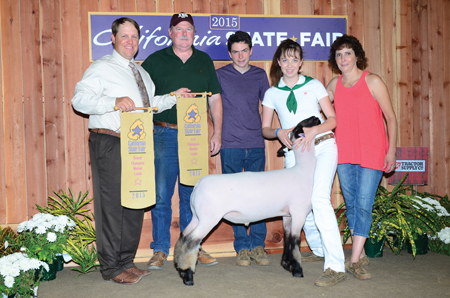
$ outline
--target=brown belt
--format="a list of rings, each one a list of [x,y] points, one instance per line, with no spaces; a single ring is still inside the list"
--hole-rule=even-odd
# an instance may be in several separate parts
[[[115,136],[120,138],[120,133],[113,131],[114,130],[99,128],[101,129],[90,129],[91,132],[94,132],[104,134]]]
[[[165,127],[167,128],[178,129],[178,128],[177,124],[170,123],[158,121],[153,121],[154,125],[157,126]]]
[[[329,133],[329,134],[324,135],[315,139],[315,144],[316,146],[323,141],[334,138],[334,134],[333,133]]]

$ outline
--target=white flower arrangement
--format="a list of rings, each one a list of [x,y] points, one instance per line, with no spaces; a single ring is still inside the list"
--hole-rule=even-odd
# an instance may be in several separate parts
[[[25,247],[25,251],[29,256],[38,258],[39,260],[52,262],[57,253],[63,253],[63,248],[69,235],[69,230],[72,230],[76,225],[74,221],[65,215],[54,216],[54,215],[43,213],[38,213],[29,220],[19,224],[17,231],[24,236],[23,241],[20,245]],[[20,251],[24,251],[21,247]]]
[[[37,285],[34,277],[35,271],[42,265],[48,272],[48,264],[45,263],[34,258],[29,258],[26,254],[18,253],[14,253],[0,258],[0,289],[2,293],[11,294],[17,293],[21,296],[27,297],[31,294],[35,294],[33,290]]]
[[[31,220],[20,223],[17,230],[20,233],[24,231],[31,231],[35,230],[35,232],[39,234],[43,234],[49,229],[53,229],[58,232],[64,232],[65,228],[72,229],[77,225],[70,218],[65,215],[54,216],[54,215],[42,213],[37,213],[39,214],[34,215]]]
[[[440,240],[446,244],[450,244],[450,227],[445,227],[447,228],[442,229],[437,235]]]
[[[446,209],[436,200],[429,197],[423,198],[417,196],[415,196],[421,200],[412,199],[419,205],[424,208],[428,211],[435,212],[439,217],[446,216],[450,216],[450,215]],[[427,202],[429,204],[425,204],[419,200]]]

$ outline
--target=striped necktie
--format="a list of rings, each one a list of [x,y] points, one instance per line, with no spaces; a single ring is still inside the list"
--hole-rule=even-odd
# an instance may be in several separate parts
[[[129,66],[132,70],[134,76],[139,89],[140,94],[142,99],[143,105],[144,107],[148,107],[150,106],[149,101],[149,99],[147,91],[143,81],[141,75],[135,64],[131,62],[130,61]]]

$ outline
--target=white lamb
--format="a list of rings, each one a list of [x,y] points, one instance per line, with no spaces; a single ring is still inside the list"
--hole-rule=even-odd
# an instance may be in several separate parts
[[[305,149],[302,153],[302,148],[294,149],[296,164],[293,168],[261,172],[245,172],[232,174],[212,175],[201,178],[197,183],[191,196],[191,206],[193,217],[190,223],[181,234],[175,248],[174,260],[185,285],[193,285],[193,274],[195,270],[200,243],[222,218],[237,224],[246,224],[274,217],[282,216],[284,229],[284,249],[281,263],[283,267],[297,277],[303,277],[299,247],[301,239],[301,231],[307,215],[311,209],[311,198],[313,186],[313,180],[316,161],[314,144],[309,151]],[[302,127],[310,127],[320,124],[320,120],[314,116],[299,123],[290,136],[293,142],[303,131]]]

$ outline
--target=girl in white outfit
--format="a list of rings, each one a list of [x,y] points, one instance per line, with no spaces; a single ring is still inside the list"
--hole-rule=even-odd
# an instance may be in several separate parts
[[[333,208],[330,201],[330,195],[337,164],[337,148],[332,130],[337,126],[335,111],[331,103],[326,90],[320,81],[300,74],[300,69],[303,62],[303,52],[299,44],[291,40],[287,39],[280,44],[275,53],[270,71],[271,82],[272,86],[265,94],[263,102],[262,133],[265,138],[272,139],[277,138],[290,149],[294,146],[305,146],[306,150],[315,145],[316,159],[316,165],[312,198],[312,210],[308,215],[303,229],[305,233],[307,242],[315,255],[325,257],[324,273],[316,282],[316,286],[330,286],[346,279],[344,263],[344,255],[339,230]],[[305,136],[292,143],[289,138],[289,134],[299,122],[312,116],[316,116],[321,120],[321,124],[311,128],[304,128]],[[285,156],[285,167],[290,169],[295,163],[293,151],[289,151]],[[274,110],[278,113],[282,128],[272,129],[272,122]],[[321,108],[327,119],[323,119],[320,110]],[[289,185],[280,185],[280,187],[289,187]]]

